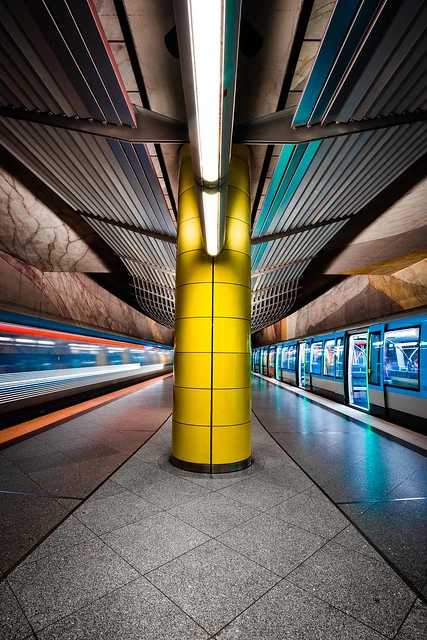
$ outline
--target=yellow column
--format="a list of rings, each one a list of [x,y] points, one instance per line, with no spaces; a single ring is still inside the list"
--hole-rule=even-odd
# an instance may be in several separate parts
[[[233,147],[228,189],[225,248],[219,256],[212,258],[203,250],[195,187],[189,147],[185,144],[180,155],[180,171],[178,221],[175,341],[172,449],[172,462],[181,468],[210,473],[239,470],[251,465],[251,436],[250,427],[251,405],[250,353],[250,210],[249,187],[249,150],[239,144]]]

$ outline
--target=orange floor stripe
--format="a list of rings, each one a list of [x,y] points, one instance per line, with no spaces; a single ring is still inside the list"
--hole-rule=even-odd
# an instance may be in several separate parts
[[[64,421],[75,417],[113,401],[124,397],[149,386],[159,381],[167,378],[173,375],[171,372],[122,389],[51,413],[45,416],[39,417],[5,429],[0,430],[0,446],[18,441],[29,435],[34,435],[39,432],[51,427]]]

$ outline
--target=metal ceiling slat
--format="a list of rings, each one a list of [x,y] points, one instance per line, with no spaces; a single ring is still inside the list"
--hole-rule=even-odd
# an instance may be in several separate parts
[[[82,101],[85,106],[86,115],[79,117],[91,117],[101,121],[105,119],[105,115],[86,77],[77,63],[74,55],[67,43],[52,14],[48,8],[44,3],[36,2],[38,3],[29,3],[28,6],[34,20],[43,28],[43,32],[53,47],[56,56],[62,68],[57,81],[63,76],[65,70],[66,75],[71,81]],[[31,33],[30,29],[26,27],[26,33]],[[62,3],[58,3],[58,7]]]
[[[61,108],[59,112],[63,112],[70,117],[76,115],[85,118],[91,117],[91,113],[87,108],[76,89],[65,72],[56,54],[57,47],[51,45],[45,35],[43,20],[39,26],[32,13],[37,8],[34,3],[29,3],[24,0],[1,0],[3,4],[7,5],[7,10],[2,17],[7,19],[7,29],[33,68],[36,76],[41,78],[54,100],[50,106],[51,112],[56,112],[56,104]],[[31,33],[31,44],[27,37],[26,33]]]
[[[66,0],[77,23],[85,42],[90,44],[90,54],[105,86],[110,100],[122,124],[130,126],[136,126],[135,114],[115,60],[98,15],[91,2],[81,2],[81,0]],[[57,0],[48,0],[52,4]]]
[[[83,135],[73,132],[68,132],[68,136],[75,153],[75,160],[78,161],[78,166],[84,169],[88,179],[92,185],[90,192],[91,200],[95,203],[93,207],[99,210],[102,218],[115,220],[117,217],[117,211],[123,206],[116,194],[116,186],[109,177],[107,170],[108,164],[99,148],[97,144],[97,140],[89,136]]]
[[[97,160],[89,156],[87,149],[85,154],[80,148],[78,144],[79,136],[67,131],[56,130],[51,127],[50,134],[52,142],[56,141],[57,147],[69,159],[70,165],[74,168],[73,172],[76,177],[75,190],[76,198],[80,199],[81,203],[80,209],[105,217],[106,210],[110,209],[110,215],[114,215],[114,210],[106,196],[105,190],[109,187],[103,181],[102,173],[97,173],[95,169]],[[57,160],[62,162],[62,157]]]
[[[356,112],[361,101],[368,91],[372,90],[379,75],[391,56],[397,43],[401,41],[406,31],[420,9],[424,0],[413,0],[409,3],[404,2],[400,4],[388,1],[383,6],[377,20],[370,31],[338,91],[336,96],[322,119],[322,124],[333,121],[347,122]]]
[[[169,269],[174,271],[176,258],[175,251],[175,247],[156,239],[145,237],[127,230],[109,226],[108,224],[98,221],[88,219],[89,223],[97,232],[116,252],[120,256],[125,256],[136,260],[141,259],[152,264],[157,263],[160,270],[166,265]]]
[[[143,216],[145,228],[154,228],[154,230],[161,232],[168,232],[159,222],[157,213],[148,199],[150,195],[145,193],[139,180],[133,168],[129,157],[126,153],[122,143],[109,139],[109,143],[120,166],[133,191],[138,202],[140,211]],[[150,191],[150,186],[146,180],[146,187]]]
[[[325,221],[318,214],[319,205],[322,199],[329,190],[333,189],[333,184],[336,179],[337,167],[341,167],[351,146],[351,138],[342,136],[344,137],[328,141],[323,141],[316,156],[319,156],[321,163],[311,165],[309,174],[305,177],[304,181],[307,186],[307,192],[308,196],[304,203],[304,207],[302,208],[297,198],[289,205],[294,207],[298,216],[298,227]],[[289,211],[289,223],[293,222],[293,215]]]
[[[391,129],[384,132],[371,132],[360,134],[352,145],[349,139],[349,147],[344,157],[340,157],[340,163],[335,162],[333,166],[335,169],[321,199],[316,204],[317,215],[316,216],[316,221],[336,218],[338,214],[334,207],[334,203],[338,202],[343,193],[360,188],[357,178],[363,162],[372,149],[375,151],[380,144],[384,141],[384,137],[391,135]],[[345,210],[341,207],[340,214],[345,215]],[[353,170],[353,166],[358,167]]]
[[[16,70],[16,78],[20,78],[20,84],[23,85],[22,76],[27,78],[26,89],[32,101],[32,108],[37,108],[43,111],[49,111],[53,98],[49,93],[42,81],[36,74],[33,67],[31,66],[22,52],[13,41],[8,33],[4,31],[0,24],[0,44],[2,51],[1,56],[4,61],[7,61],[7,66],[13,66]],[[59,111],[59,104],[54,100],[56,107],[53,111]],[[31,107],[26,105],[29,109]]]
[[[353,113],[352,117],[357,120],[361,119],[369,113],[373,113],[371,117],[376,117],[380,112],[376,110],[372,110],[372,106],[384,90],[388,88],[393,79],[400,78],[404,85],[401,92],[401,97],[404,98],[405,94],[404,87],[407,81],[407,77],[401,74],[400,68],[411,52],[416,48],[417,44],[424,50],[424,56],[426,52],[425,38],[427,21],[427,5],[425,5],[414,17],[406,33],[402,35],[402,40],[395,46],[386,63],[379,73],[373,85],[365,97],[360,102],[358,107]],[[386,107],[386,115],[391,112],[401,112],[390,102]]]
[[[0,63],[0,85],[4,96],[2,104],[12,105],[18,108],[23,108],[28,102],[28,98],[18,85],[17,87],[15,81],[10,74],[8,69],[7,69]]]
[[[32,89],[28,83],[24,86],[20,79],[20,71],[13,60],[8,59],[4,54],[4,50],[0,49],[0,61],[2,60],[7,61],[7,67],[0,63],[0,84],[8,93],[10,97],[7,104],[13,105],[19,108],[24,107],[30,110],[34,109],[37,105],[37,100],[31,95]]]
[[[340,216],[340,212],[334,208],[334,203],[339,201],[339,198],[345,189],[350,189],[357,188],[357,181],[352,169],[353,165],[358,165],[368,153],[370,148],[374,148],[376,144],[376,136],[371,132],[360,134],[357,139],[348,138],[338,154],[334,159],[329,168],[328,175],[328,181],[321,190],[315,203],[316,214],[313,219],[317,222],[328,220],[333,220]],[[313,181],[317,182],[316,177],[313,177]]]
[[[406,141],[402,141],[402,145],[400,148],[393,145],[393,149],[389,148],[389,154],[385,149],[383,156],[378,158],[379,164],[383,166],[374,181],[368,170],[366,170],[365,188],[363,193],[354,192],[355,201],[349,201],[345,206],[352,207],[358,211],[377,195],[389,184],[394,180],[418,158],[425,153],[427,142],[427,135],[423,137],[414,137],[413,144],[406,144]],[[386,160],[389,159],[393,153],[394,161],[387,164]]]
[[[351,207],[355,214],[365,204],[382,190],[389,182],[397,177],[406,167],[406,154],[409,154],[409,165],[423,152],[423,143],[421,139],[421,153],[419,151],[419,144],[413,146],[412,139],[408,142],[402,130],[396,130],[393,135],[383,142],[379,149],[372,149],[371,155],[359,163],[359,180],[355,184],[354,188],[343,189],[344,197],[339,204],[341,215],[347,215]],[[372,165],[381,167],[372,175]],[[413,139],[418,138],[418,133],[414,130]],[[365,185],[362,191],[357,187],[361,184]],[[385,172],[387,177],[383,179]],[[351,174],[347,179],[351,179]]]
[[[46,174],[43,168],[47,169],[48,173],[47,176],[51,175],[55,176],[57,185],[59,184],[59,194],[62,198],[63,193],[72,194],[72,200],[77,203],[77,207],[73,204],[73,208],[79,208],[84,192],[79,192],[79,183],[75,181],[75,177],[67,164],[64,168],[62,158],[56,158],[54,149],[53,153],[46,149],[48,138],[40,135],[38,130],[28,123],[19,123],[15,127],[15,121],[10,120],[3,123],[22,144],[24,159],[28,154],[28,150],[37,160],[41,169],[41,176],[42,180],[46,181]]]
[[[135,150],[132,144],[128,143],[120,143],[121,149],[127,160],[127,171],[125,171],[129,179],[132,183],[144,210],[151,212],[151,216],[158,224],[158,230],[167,233],[171,230],[162,224],[162,216],[157,201],[154,197],[151,182],[143,171]],[[115,141],[110,141],[111,145]]]
[[[46,132],[43,127],[26,123],[18,123],[17,131],[20,125],[32,135],[27,137],[25,142],[30,148],[34,145],[33,153],[37,153],[37,148],[40,156],[44,164],[53,174],[57,176],[64,185],[67,184],[82,208],[87,208],[99,214],[100,213],[92,196],[93,190],[88,182],[87,175],[77,167],[73,159],[67,144],[67,132],[51,131]],[[70,161],[66,162],[67,156]]]
[[[361,44],[368,28],[379,8],[383,0],[369,0],[369,2],[362,2],[359,6],[357,12],[351,25],[344,38],[343,42],[335,60],[331,66],[330,71],[321,91],[319,98],[316,103],[308,121],[310,125],[320,123],[325,112],[335,97],[336,92],[346,73],[349,68],[355,53]],[[325,38],[329,37],[327,33]]]
[[[81,84],[84,80],[92,96],[101,110],[104,120],[121,126],[122,122],[109,95],[99,71],[94,62],[93,56],[86,43],[70,9],[66,2],[59,2],[55,0],[45,0],[51,19],[62,39],[64,44],[67,49],[72,60],[71,65],[69,61],[64,67],[70,71],[70,66],[78,68],[81,74]],[[96,32],[93,28],[93,20],[86,24],[86,29],[94,42],[90,42],[91,48],[96,44]],[[83,12],[85,3],[80,1],[79,13]],[[49,21],[47,25],[49,31],[53,31],[53,26]],[[85,15],[86,21],[89,18]]]
[[[400,113],[405,108],[412,112],[413,109],[410,104],[411,100],[407,95],[408,91],[407,87],[410,86],[418,85],[419,89],[425,90],[424,85],[422,81],[427,71],[427,64],[425,46],[424,41],[420,39],[419,43],[414,47],[404,61],[396,74],[388,83],[375,101],[369,100],[370,108],[365,108],[367,117],[373,118],[380,114],[388,115],[392,112]],[[401,106],[400,103],[407,101],[406,107]]]
[[[401,101],[396,104],[396,109],[403,110],[414,111],[419,108],[424,110],[427,99],[427,94],[426,87],[424,83],[424,80],[427,74],[427,53],[422,64],[420,64],[419,74],[415,77],[412,78],[412,84],[406,83],[405,88],[405,94]]]
[[[280,231],[286,231],[299,228],[304,225],[304,219],[309,215],[310,209],[310,201],[313,197],[313,192],[317,185],[311,180],[306,180],[304,176],[288,205],[286,211],[286,215],[283,219],[283,227]],[[327,164],[326,160],[333,141],[331,140],[325,140],[320,145],[310,165],[309,172],[310,175],[318,175]]]
[[[125,174],[121,168],[116,156],[112,151],[109,144],[109,140],[102,139],[76,133],[72,133],[83,154],[89,157],[98,175],[98,181],[102,181],[104,186],[101,190],[98,185],[97,191],[101,200],[106,199],[109,204],[108,209],[110,210],[109,219],[125,222],[146,229],[151,229],[155,223],[145,213]]]
[[[109,139],[99,138],[94,139],[94,144],[98,146],[105,158],[105,170],[109,175],[111,183],[123,200],[123,204],[117,212],[121,211],[120,221],[126,222],[142,228],[151,228],[150,221],[148,216],[142,207],[125,174],[114,152],[111,147]]]
[[[176,228],[169,209],[166,202],[164,193],[162,189],[151,157],[145,144],[133,144],[132,147],[139,161],[141,168],[147,179],[158,207],[167,229],[169,233],[176,234]]]
[[[287,187],[297,166],[295,158],[299,160],[307,145],[300,145],[299,149],[294,145],[289,145],[285,144],[279,157],[265,198],[264,203],[254,228],[254,235],[263,235],[262,231],[268,224],[267,220],[271,210],[275,210],[278,201],[280,201],[281,195]],[[294,162],[293,167],[291,172],[291,162]]]
[[[263,260],[259,260],[251,266],[254,271],[267,269],[277,264],[299,260],[307,257],[318,252],[337,232],[347,221],[337,221],[323,228],[304,231],[300,234],[293,236],[276,240],[270,243],[271,247],[264,255]]]
[[[332,65],[341,47],[343,36],[348,29],[352,21],[358,6],[360,0],[338,0],[335,5],[327,30],[326,35],[323,39],[304,90],[293,120],[292,126],[300,126],[306,124],[319,97],[320,92],[327,78]]]
[[[79,203],[75,199],[73,194],[49,171],[46,168],[40,161],[38,157],[29,152],[27,147],[4,125],[0,132],[0,138],[3,145],[13,155],[18,158],[20,162],[36,175],[40,180],[44,182],[60,197],[71,207],[74,209],[79,209]]]

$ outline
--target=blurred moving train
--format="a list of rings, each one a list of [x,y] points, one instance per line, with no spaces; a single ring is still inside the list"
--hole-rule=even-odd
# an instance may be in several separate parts
[[[387,318],[318,335],[278,343],[255,349],[252,354],[252,371],[307,390],[423,433],[427,433],[427,309],[419,311],[400,314]]]
[[[60,323],[8,312],[0,310],[0,428],[24,419],[38,415],[87,398],[91,395],[98,395],[172,370],[173,354],[172,347],[95,330],[85,329]]]

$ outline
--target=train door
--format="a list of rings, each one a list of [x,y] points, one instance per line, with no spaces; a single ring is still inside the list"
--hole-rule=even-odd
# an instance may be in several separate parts
[[[383,356],[384,346],[384,325],[374,325],[370,327],[368,334],[368,348],[367,359],[368,373],[367,377],[368,383],[368,388],[369,410],[371,414],[381,417],[386,417],[386,408],[384,388]]]
[[[358,408],[367,410],[369,407],[368,401],[367,384],[366,351],[367,347],[367,331],[349,335],[348,349],[347,372],[348,393],[349,397],[349,404]]]
[[[309,387],[310,363],[310,341],[303,341],[298,344],[298,386],[301,388],[305,388]]]
[[[276,355],[275,370],[275,378],[278,380],[282,380],[281,369],[281,361],[282,349],[283,345],[279,344],[277,347]]]

